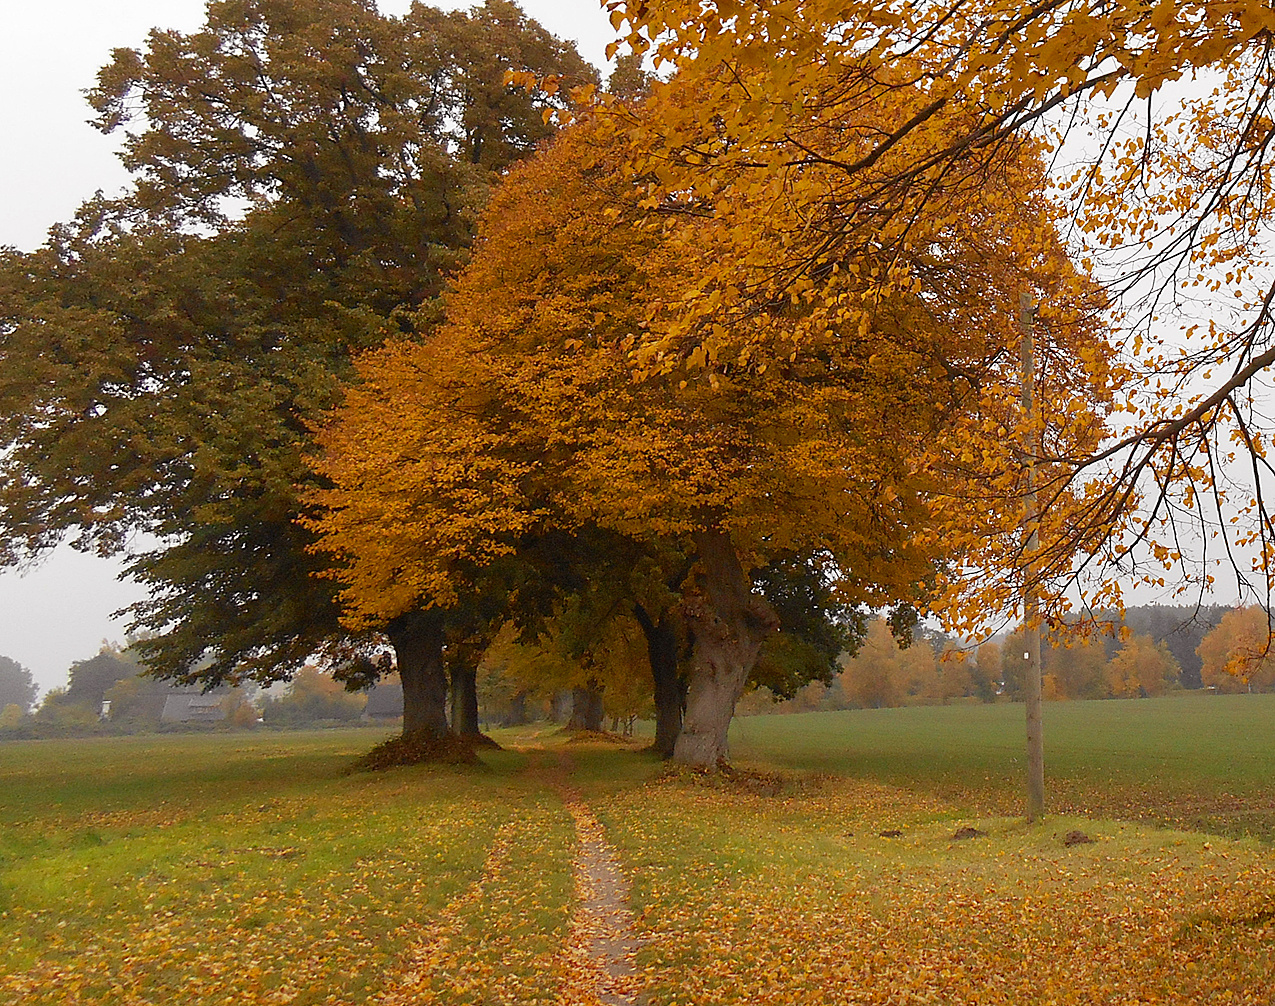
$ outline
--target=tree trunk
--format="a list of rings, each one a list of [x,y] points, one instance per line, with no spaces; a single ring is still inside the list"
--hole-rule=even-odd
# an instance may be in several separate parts
[[[778,617],[766,599],[753,593],[729,533],[721,531],[701,531],[694,536],[699,555],[700,589],[682,602],[682,611],[694,639],[684,721],[674,748],[674,760],[683,764],[713,768],[728,758],[727,735],[736,704],[755,665],[766,637],[778,628]]]
[[[654,699],[656,714],[655,738],[652,747],[661,757],[668,758],[673,756],[677,740],[681,731],[687,693],[687,681],[678,671],[677,638],[671,611],[665,611],[655,623],[641,604],[634,604],[634,614],[645,634],[654,686]]]
[[[590,679],[584,687],[577,687],[572,690],[573,703],[571,716],[567,725],[569,729],[585,730],[595,732],[602,732],[604,711],[602,697],[602,689],[596,680]]]
[[[571,690],[563,690],[554,693],[550,706],[550,720],[555,723],[567,723],[572,715],[573,703],[573,698]]]
[[[510,700],[509,709],[502,721],[502,725],[508,727],[524,725],[529,722],[527,707],[528,692],[523,689],[514,694]]]
[[[451,670],[451,695],[452,731],[455,735],[477,737],[480,733],[476,679],[476,668],[463,666],[454,666]]]
[[[447,680],[443,664],[443,617],[441,612],[433,610],[404,614],[392,620],[385,630],[395,651],[398,670],[403,691],[403,736],[421,735],[429,737],[441,737],[448,732],[446,714]]]

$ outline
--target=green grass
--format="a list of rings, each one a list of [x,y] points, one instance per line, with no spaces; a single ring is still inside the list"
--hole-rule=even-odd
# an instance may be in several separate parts
[[[1182,828],[1275,839],[1275,695],[1186,695],[1155,699],[1046,703],[1044,713],[1047,783],[1051,810],[1091,816],[1139,819]],[[877,780],[999,814],[1017,813],[1022,804],[1024,761],[1024,708],[1020,703],[983,706],[960,705],[751,717],[736,720],[730,737],[735,757],[784,767]]]
[[[0,976],[0,992],[26,1004],[84,1001],[278,1002],[358,1002],[390,983],[405,951],[479,878],[494,838],[504,827],[510,834],[509,864],[519,867],[516,883],[526,888],[524,861],[537,862],[536,903],[525,905],[524,943],[548,954],[562,939],[570,893],[570,819],[553,793],[523,775],[526,757],[498,752],[480,769],[421,768],[349,775],[348,768],[384,731],[326,731],[264,735],[231,734],[13,743],[0,746],[0,772],[6,784],[0,807]],[[447,921],[453,941],[484,928],[485,902]],[[471,955],[468,966],[495,968],[495,948],[489,956]],[[501,874],[488,888],[510,887],[510,877]]]
[[[572,914],[574,830],[563,796],[588,802],[631,876],[651,1006],[922,1001],[989,1003],[1261,1002],[1275,969],[1275,879],[1265,841],[1192,831],[1193,823],[1269,839],[1275,758],[1272,696],[1241,696],[1049,705],[1045,717],[1053,817],[1031,828],[1018,819],[1022,706],[962,706],[751,718],[738,723],[731,742],[738,760],[768,774],[725,779],[672,770],[636,748],[575,743],[544,725],[497,734],[510,750],[483,753],[484,765],[350,774],[350,764],[385,734],[375,730],[183,735],[8,743],[0,752],[0,1004],[512,1003],[563,1003],[563,955]],[[1097,842],[1065,848],[1060,837],[1074,827]],[[987,833],[969,841],[952,840],[961,824]]]

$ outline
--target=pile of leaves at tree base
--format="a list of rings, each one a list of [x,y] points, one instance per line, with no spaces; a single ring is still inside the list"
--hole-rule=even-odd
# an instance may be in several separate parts
[[[376,746],[356,762],[351,770],[356,771],[364,770],[377,771],[399,766],[430,763],[461,765],[479,763],[475,751],[481,738],[448,734],[439,736],[425,733],[415,733],[394,737]]]
[[[767,772],[737,767],[722,759],[715,768],[680,765],[670,762],[656,778],[656,782],[671,782],[698,788],[705,788],[755,796],[786,796],[819,790],[826,778],[815,774],[792,775],[779,772]]]
[[[635,739],[612,731],[567,728],[560,732],[568,735],[567,743],[571,744],[594,743],[605,743],[629,746],[636,743]]]

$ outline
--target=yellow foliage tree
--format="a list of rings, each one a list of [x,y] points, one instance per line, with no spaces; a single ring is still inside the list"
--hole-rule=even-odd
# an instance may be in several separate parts
[[[1132,635],[1107,664],[1107,675],[1111,694],[1118,698],[1150,697],[1160,695],[1178,686],[1181,669],[1163,642],[1156,642],[1146,635]]]
[[[1275,654],[1270,645],[1270,627],[1267,612],[1259,606],[1236,607],[1223,616],[1220,623],[1203,638],[1196,650],[1202,661],[1201,676],[1204,686],[1223,693],[1275,690]]]
[[[393,343],[361,360],[361,378],[321,437],[319,468],[334,488],[313,494],[323,546],[339,555],[349,619],[375,625],[422,606],[451,604],[471,571],[513,555],[549,528],[602,527],[640,541],[672,543],[698,560],[680,591],[679,614],[693,642],[686,719],[675,757],[708,766],[723,758],[730,715],[776,617],[751,584],[748,571],[782,554],[824,555],[839,568],[838,589],[849,603],[921,602],[933,585],[936,560],[958,569],[973,541],[985,561],[1005,561],[1019,490],[1004,425],[1012,422],[1014,324],[999,308],[1023,282],[1050,294],[1045,343],[1065,361],[1083,353],[1100,362],[1106,350],[1090,321],[1095,291],[1073,269],[1056,238],[1037,151],[1023,144],[993,172],[934,195],[908,266],[863,245],[832,244],[792,287],[766,278],[773,263],[800,259],[835,206],[867,197],[863,192],[748,184],[660,197],[624,163],[611,117],[580,124],[530,163],[512,171],[484,217],[481,243],[450,297],[447,324],[426,344]],[[1060,366],[1047,390],[1049,428],[1063,445],[1085,440],[1098,427],[1091,370]],[[695,101],[696,89],[671,86],[649,101],[645,115],[663,114],[662,100]],[[831,149],[848,141],[825,122],[810,139]],[[869,106],[856,111],[843,133],[865,126],[879,110]],[[1009,515],[986,504],[1011,500]]]
[[[930,644],[920,638],[905,648],[901,648],[884,619],[874,619],[870,624],[865,638],[855,654],[843,659],[840,681],[843,694],[855,705],[866,708],[892,707],[912,703],[941,701],[952,696],[945,693],[943,671]]]
[[[1054,463],[1044,481],[1045,509],[1068,511],[1042,533],[1042,554],[1034,557],[1043,586],[1061,584],[1046,600],[1046,615],[1065,613],[1067,588],[1079,586],[1090,608],[1119,608],[1122,584],[1138,579],[1163,587],[1167,576],[1207,586],[1212,574],[1180,552],[1173,524],[1180,514],[1211,508],[1218,533],[1257,550],[1268,588],[1275,582],[1275,527],[1261,483],[1272,441],[1245,388],[1275,362],[1270,212],[1275,176],[1268,148],[1275,103],[1270,63],[1273,8],[1246,0],[1063,2],[1027,6],[1000,0],[919,4],[737,0],[728,4],[687,0],[608,0],[607,9],[633,51],[650,54],[683,89],[653,86],[660,113],[643,117],[620,105],[615,112],[636,131],[633,161],[652,183],[652,199],[688,194],[711,201],[727,190],[746,203],[744,187],[771,199],[781,222],[790,207],[824,206],[791,231],[790,256],[752,255],[753,283],[734,287],[787,295],[835,310],[846,301],[824,301],[815,288],[829,248],[872,248],[885,267],[875,274],[873,296],[909,288],[924,276],[916,256],[934,246],[926,218],[956,190],[981,184],[1032,135],[1053,147],[1056,184],[1074,222],[1068,233],[1087,258],[1108,263],[1121,299],[1114,320],[1124,328],[1120,439],[1073,441],[1074,450],[1047,443],[1040,453]],[[1002,610],[1015,585],[991,574],[1005,564],[979,561],[963,571],[983,582],[962,587],[964,596],[983,595],[967,612]],[[731,301],[730,265],[722,280],[686,309],[684,332]],[[1003,442],[1025,443],[1041,426],[1039,417],[1023,417]],[[1078,366],[1095,374],[1109,362],[1080,354]],[[871,107],[875,115],[855,123],[854,110]],[[814,191],[839,194],[820,204]],[[1229,464],[1242,453],[1252,465]]]
[[[1043,667],[1053,684],[1055,699],[1103,699],[1108,694],[1107,659],[1104,643],[1097,639],[1077,639],[1055,638],[1043,657]]]

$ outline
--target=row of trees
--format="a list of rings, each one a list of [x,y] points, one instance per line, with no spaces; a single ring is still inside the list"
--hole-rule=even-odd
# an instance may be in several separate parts
[[[1126,632],[1133,624],[1160,623],[1162,630],[1157,636],[1132,631],[1123,640],[1112,634],[1087,639],[1053,638],[1042,647],[1043,695],[1048,700],[1154,697],[1185,689],[1200,688],[1222,694],[1275,691],[1275,652],[1267,647],[1269,625],[1266,610],[1255,606],[1194,612],[1180,607],[1160,606],[1125,612]],[[920,634],[911,647],[901,648],[883,621],[875,621],[857,652],[843,656],[838,675],[830,682],[813,682],[773,710],[791,712],[818,709],[873,708],[971,701],[1022,700],[1024,687],[1021,635],[1015,633],[1002,640],[965,649],[941,634]],[[775,697],[766,691],[744,702],[747,712],[771,712]],[[1184,639],[1194,643],[1192,672],[1177,659],[1174,644]]]
[[[144,50],[117,50],[90,97],[103,131],[125,131],[124,159],[136,182],[119,200],[95,199],[35,253],[0,256],[1,537],[8,560],[43,550],[69,533],[84,547],[118,551],[138,527],[161,543],[130,567],[153,593],[133,611],[144,660],[156,676],[207,685],[292,678],[318,652],[353,689],[398,669],[408,734],[476,733],[478,663],[491,649],[590,694],[651,688],[660,751],[702,766],[724,758],[728,720],[749,681],[786,688],[827,675],[845,642],[869,632],[868,610],[891,607],[898,637],[922,607],[970,633],[1015,603],[1025,568],[1045,593],[1045,616],[1060,629],[1076,583],[1093,606],[1118,601],[1120,575],[1183,560],[1174,536],[1159,534],[1168,486],[1187,485],[1182,506],[1229,498],[1180,444],[1211,451],[1221,423],[1261,455],[1234,391],[1264,365],[1265,308],[1243,333],[1210,329],[1208,352],[1177,363],[1108,341],[1110,297],[1071,257],[1058,228],[1069,210],[1103,242],[1152,225],[1168,172],[1180,172],[1172,206],[1199,204],[1184,187],[1230,191],[1210,165],[1254,163],[1215,130],[1197,138],[1208,156],[1190,170],[1149,146],[1111,173],[1082,171],[1068,207],[1050,195],[1049,140],[1026,129],[1049,110],[1126,84],[1143,96],[1178,72],[1149,45],[1246,71],[1267,29],[1223,2],[1199,17],[1118,3],[1096,34],[1084,5],[959,12],[742,1],[726,19],[679,0],[609,4],[633,51],[601,95],[594,71],[506,0],[451,15],[417,4],[402,19],[382,16],[371,0],[213,0],[201,33],[153,33]],[[1243,260],[1242,278],[1253,274],[1247,202],[1216,198],[1217,220],[1186,232],[1187,269]],[[1037,302],[1035,410],[1019,407],[1019,294]],[[1041,550],[1025,557],[1019,535],[1025,454],[1043,477]],[[1219,356],[1241,361],[1221,393],[1184,406],[1167,391]],[[669,72],[647,79],[635,55],[654,50]],[[1115,214],[1119,194],[1151,192],[1146,208]],[[1108,451],[1111,411],[1134,438]],[[1260,113],[1240,106],[1218,113],[1262,124]],[[1077,552],[1098,577],[1077,582]],[[1250,515],[1269,531],[1257,492]],[[1157,479],[1142,513],[1141,479]]]

